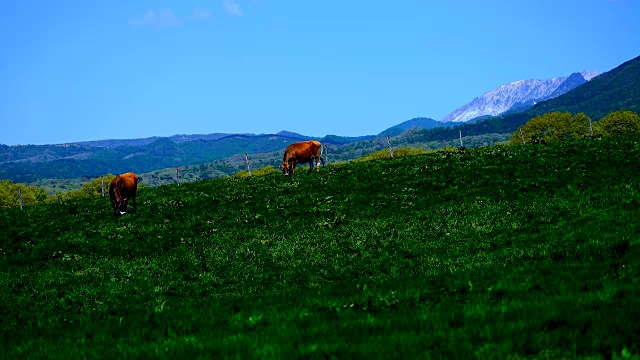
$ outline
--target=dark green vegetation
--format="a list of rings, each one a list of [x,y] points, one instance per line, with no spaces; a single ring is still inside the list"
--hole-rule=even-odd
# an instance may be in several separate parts
[[[33,357],[86,358],[122,358],[139,357],[184,358],[232,356],[243,358],[325,357],[424,358],[506,358],[510,355],[544,358],[626,357],[639,353],[640,323],[640,223],[640,138],[613,136],[603,138],[536,145],[486,147],[324,167],[319,173],[302,171],[290,178],[277,173],[240,179],[230,178],[142,189],[138,197],[138,212],[119,217],[111,216],[108,199],[80,200],[15,209],[0,209],[0,301],[2,354],[7,358]]]
[[[608,114],[599,121],[594,122],[582,112],[572,116],[569,112],[557,112],[547,113],[529,120],[525,125],[512,133],[511,144],[541,143],[547,143],[557,141],[563,141],[569,139],[582,139],[586,138],[616,135],[631,135],[640,134],[640,117],[637,113],[630,111],[617,111]]]

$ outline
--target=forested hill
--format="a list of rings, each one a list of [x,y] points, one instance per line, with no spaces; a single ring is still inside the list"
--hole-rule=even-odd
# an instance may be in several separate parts
[[[640,55],[632,60],[628,61],[608,72],[594,78],[590,81],[571,91],[559,97],[538,104],[531,110],[536,110],[536,115],[553,111],[567,111],[573,113],[583,112],[594,120],[598,120],[613,111],[623,110],[640,111]]]
[[[276,135],[248,136],[236,135],[217,140],[197,140],[177,143],[167,138],[161,138],[149,144],[140,146],[121,146],[113,148],[104,148],[76,145],[12,146],[1,146],[0,151],[0,179],[9,179],[15,182],[29,182],[44,178],[65,178],[94,177],[109,173],[121,173],[129,171],[145,172],[168,167],[207,163],[214,160],[245,152],[255,153],[268,152],[281,149],[298,140]]]

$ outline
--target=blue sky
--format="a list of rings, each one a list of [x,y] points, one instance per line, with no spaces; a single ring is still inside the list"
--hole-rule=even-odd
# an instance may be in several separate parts
[[[607,71],[640,54],[640,2],[635,0],[591,0],[381,1],[167,0],[93,2],[76,0],[54,1],[22,0],[3,3],[0,19],[0,144],[48,144],[103,139],[214,133],[271,133],[287,130],[320,137],[329,134],[354,136],[372,134],[414,117],[441,118],[485,92],[514,80],[535,78],[546,79],[584,70]]]

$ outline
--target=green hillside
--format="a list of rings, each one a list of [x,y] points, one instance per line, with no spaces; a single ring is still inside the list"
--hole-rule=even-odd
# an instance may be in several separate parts
[[[626,62],[612,70],[596,77],[590,81],[568,92],[562,96],[540,103],[534,108],[537,115],[553,111],[569,112],[574,113],[583,112],[595,120],[599,120],[611,111],[626,110],[640,112],[640,56]]]
[[[640,138],[612,136],[598,139],[541,145],[481,147],[464,151],[449,149],[423,155],[329,166],[316,173],[302,171],[291,177],[273,174],[242,179],[229,178],[142,189],[138,195],[138,212],[114,218],[107,199],[81,200],[0,210],[0,325],[4,358],[292,358],[627,358],[639,354],[640,314],[640,223]]]

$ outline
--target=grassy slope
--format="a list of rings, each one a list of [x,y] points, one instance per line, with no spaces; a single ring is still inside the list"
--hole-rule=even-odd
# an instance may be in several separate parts
[[[301,171],[292,178],[276,174],[245,179],[220,179],[141,190],[138,213],[113,218],[106,199],[0,210],[0,307],[3,351],[6,357],[158,357],[231,355],[242,357],[336,356],[470,358],[505,358],[507,354],[544,357],[603,356],[637,353],[640,334],[639,242],[640,194],[640,139],[606,139],[546,146],[490,147],[328,167],[311,174]]]

